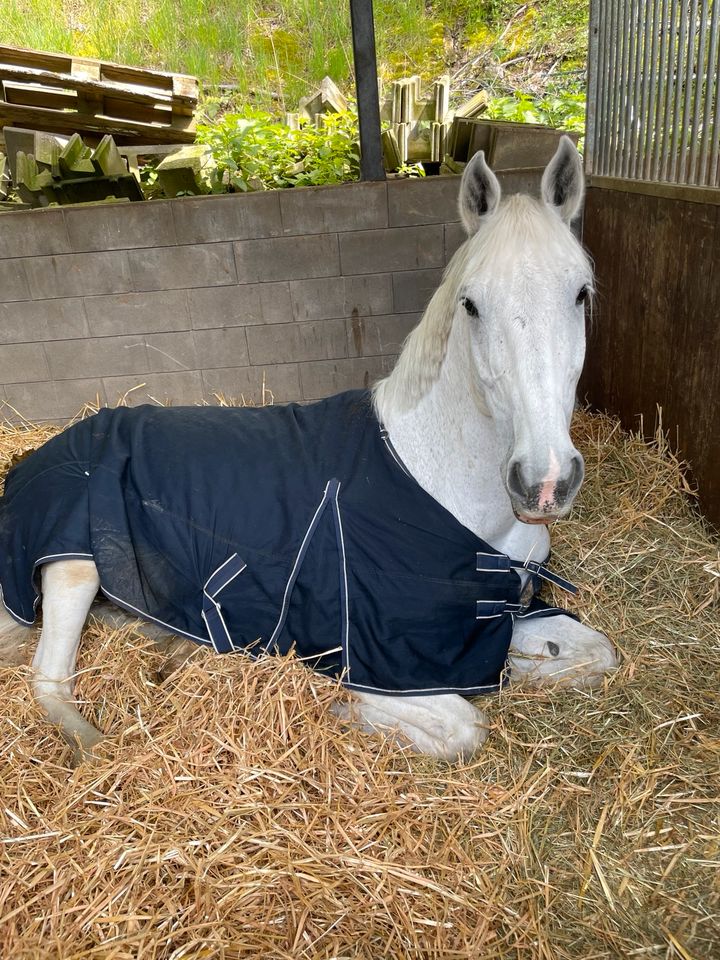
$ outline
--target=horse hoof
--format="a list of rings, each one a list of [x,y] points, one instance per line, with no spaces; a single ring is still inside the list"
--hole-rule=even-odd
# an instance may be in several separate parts
[[[75,769],[87,762],[97,761],[100,757],[93,749],[107,738],[97,730],[92,733],[85,733],[82,737],[77,736],[70,741],[71,753],[70,766]]]
[[[96,761],[98,756],[80,745],[76,745],[72,750],[70,761],[70,767],[75,770],[86,763]]]

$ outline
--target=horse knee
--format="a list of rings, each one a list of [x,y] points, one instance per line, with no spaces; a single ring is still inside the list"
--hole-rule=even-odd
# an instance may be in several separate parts
[[[458,695],[448,695],[409,697],[397,697],[355,693],[349,703],[336,705],[333,711],[336,715],[367,732],[375,733],[380,732],[418,753],[451,762],[470,760],[480,749],[487,737],[489,725],[485,716],[478,708]]]
[[[604,635],[568,617],[561,616],[534,621],[520,621],[516,623],[508,659],[513,679],[537,685],[555,684],[580,689],[590,689],[600,686],[605,675],[617,669],[619,660],[611,641]]]
[[[446,729],[435,756],[440,759],[450,762],[467,762],[473,759],[483,746],[487,738],[489,730],[489,725],[485,716],[478,709],[477,716],[471,720],[457,721]]]

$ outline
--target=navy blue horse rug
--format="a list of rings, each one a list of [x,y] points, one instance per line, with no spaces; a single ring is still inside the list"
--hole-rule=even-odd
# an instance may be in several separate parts
[[[39,597],[39,566],[57,559],[93,558],[99,571],[102,592],[119,606],[223,653],[295,652],[317,670],[337,676],[350,688],[386,694],[481,693],[498,687],[506,661],[515,617],[552,615],[561,612],[522,592],[522,564],[498,552],[461,524],[410,477],[377,419],[367,391],[351,391],[314,404],[256,408],[107,408],[61,433],[10,471],[0,509],[0,581],[5,608],[21,623],[32,624]],[[537,591],[540,576],[570,586],[533,562],[531,586]]]

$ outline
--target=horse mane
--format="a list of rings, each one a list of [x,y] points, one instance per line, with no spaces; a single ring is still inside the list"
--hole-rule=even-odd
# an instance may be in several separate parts
[[[502,262],[514,257],[521,249],[534,248],[547,255],[552,252],[581,264],[592,274],[588,258],[581,246],[557,214],[543,203],[525,194],[514,194],[506,198],[479,231],[466,239],[453,256],[446,268],[439,286],[433,295],[421,319],[405,340],[398,361],[390,374],[376,383],[372,391],[375,410],[381,422],[387,421],[387,411],[406,412],[414,408],[437,380],[445,357],[459,290],[472,260],[477,270],[493,261]]]

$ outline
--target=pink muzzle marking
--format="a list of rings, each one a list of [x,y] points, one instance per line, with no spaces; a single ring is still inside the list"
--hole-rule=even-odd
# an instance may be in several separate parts
[[[541,510],[545,510],[553,506],[555,502],[555,494],[556,484],[555,480],[543,482],[540,491],[538,501],[538,505]]]
[[[539,495],[538,501],[538,505],[541,510],[545,510],[550,507],[555,503],[555,496],[556,484],[560,474],[560,464],[552,448],[549,457],[549,465],[546,477],[542,484]]]

